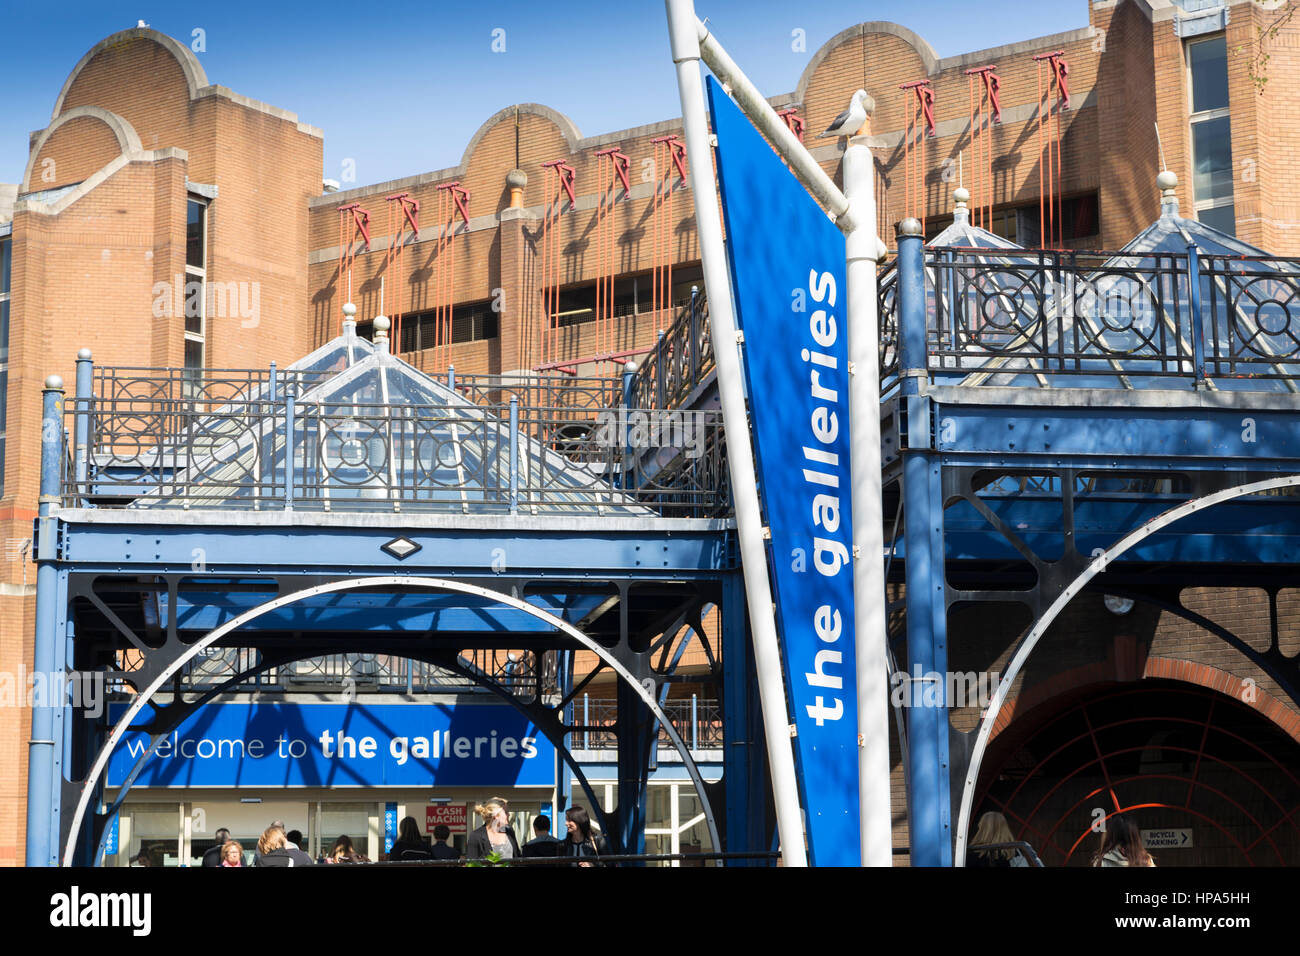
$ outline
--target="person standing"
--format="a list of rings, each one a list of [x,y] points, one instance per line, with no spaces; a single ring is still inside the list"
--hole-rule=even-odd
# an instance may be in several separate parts
[[[567,839],[561,841],[558,856],[578,858],[578,867],[590,867],[600,864],[600,857],[608,854],[608,847],[604,837],[596,833],[586,810],[578,805],[566,810],[566,821]]]
[[[483,818],[484,824],[468,835],[466,847],[466,857],[470,860],[482,860],[495,853],[500,860],[508,860],[521,857],[521,852],[515,834],[509,824],[506,809],[506,802],[499,798],[492,798],[474,809]]]
[[[1093,859],[1093,867],[1156,867],[1155,862],[1143,844],[1139,828],[1125,816],[1116,815],[1107,820],[1100,847]]]
[[[394,843],[388,854],[388,861],[393,862],[431,860],[433,856],[420,831],[419,824],[413,816],[406,816],[399,825],[398,840]]]
[[[447,844],[451,834],[450,828],[444,824],[437,824],[434,829],[434,843],[432,847],[432,855],[435,860],[459,860],[460,853],[454,846]]]
[[[533,821],[534,838],[525,843],[522,849],[522,856],[526,858],[540,858],[555,857],[559,855],[561,841],[550,834],[551,822],[549,817],[540,814]]]
[[[203,855],[201,865],[203,867],[218,867],[223,865],[224,856],[223,847],[230,839],[230,831],[224,827],[216,830],[214,834],[214,845],[206,850]]]
[[[315,865],[313,860],[306,853],[295,847],[289,846],[284,830],[276,825],[267,828],[259,839],[258,844],[259,856],[255,862],[256,867],[299,867]]]
[[[243,868],[244,864],[242,855],[243,851],[242,845],[236,841],[229,840],[221,846],[221,861],[218,866],[225,868]]]
[[[1028,862],[1017,848],[1008,847],[986,850],[978,849],[983,846],[1016,842],[1005,816],[997,811],[988,811],[982,815],[972,842],[972,851],[968,856],[967,864],[973,868],[991,868],[1028,867]]]

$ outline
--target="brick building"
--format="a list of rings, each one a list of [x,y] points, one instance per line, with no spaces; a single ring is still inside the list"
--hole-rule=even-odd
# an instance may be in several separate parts
[[[49,125],[33,134],[23,181],[0,196],[0,461],[3,465],[0,530],[6,544],[0,588],[0,671],[17,672],[32,661],[33,580],[28,549],[37,502],[40,383],[52,372],[71,380],[76,350],[89,347],[98,366],[184,366],[197,382],[206,368],[248,368],[290,362],[339,333],[344,302],[355,302],[362,328],[381,312],[394,317],[394,351],[431,374],[517,374],[540,368],[608,376],[652,346],[700,281],[691,188],[679,168],[679,120],[584,137],[562,112],[532,102],[509,106],[485,120],[455,167],[342,191],[322,178],[323,133],[286,111],[212,84],[188,46],[143,27],[104,38],[86,53],[56,95]],[[930,235],[952,220],[952,191],[960,182],[972,191],[976,222],[1021,244],[1116,250],[1160,214],[1155,177],[1162,165],[1178,173],[1180,205],[1206,222],[1277,255],[1300,255],[1300,175],[1291,163],[1300,133],[1296,102],[1300,23],[1260,40],[1278,12],[1248,0],[1209,7],[1194,0],[1103,0],[1079,5],[1079,29],[941,59],[921,36],[893,23],[859,23],[830,38],[813,54],[793,91],[770,100],[803,128],[815,156],[836,176],[843,140],[813,140],[861,87],[877,102],[871,126],[883,239],[905,215],[924,217]],[[1120,616],[1082,598],[1057,631],[1085,635],[1025,680],[1013,715],[1061,708],[1084,688],[1150,679],[1171,695],[1180,684],[1213,689],[1249,676],[1259,679],[1255,714],[1289,747],[1300,738],[1300,713],[1244,656],[1184,619],[1153,609]],[[0,864],[22,860],[28,709],[4,707],[0,720]],[[978,636],[953,655],[956,668],[997,669],[1018,632],[1005,622],[956,618],[952,626]],[[1268,595],[1219,591],[1204,613],[1225,628],[1249,631]],[[1274,597],[1284,645],[1295,653],[1294,591]],[[908,136],[908,129],[929,121],[911,84],[921,80],[932,94],[933,136]],[[997,121],[971,120],[977,102],[993,110],[982,67],[996,67]],[[1032,736],[1036,724],[1020,721],[1008,739]]]

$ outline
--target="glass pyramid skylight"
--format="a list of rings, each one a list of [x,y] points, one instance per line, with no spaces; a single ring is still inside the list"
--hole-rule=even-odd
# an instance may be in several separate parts
[[[351,322],[343,334],[287,368],[279,377],[273,394],[267,385],[240,407],[230,406],[194,420],[188,465],[157,489],[134,500],[133,507],[292,508],[302,510],[426,510],[476,513],[653,514],[616,488],[618,460],[609,447],[548,439],[555,432],[571,436],[575,422],[554,421],[554,409],[519,409],[519,430],[511,430],[508,406],[480,406],[387,352],[387,339],[374,345],[356,336]]]
[[[1066,260],[1044,261],[1041,276],[1020,267],[1003,276],[1001,292],[980,297],[980,305],[994,304],[1003,334],[997,345],[1010,354],[991,356],[981,347],[977,360],[960,359],[963,368],[978,363],[983,369],[960,380],[962,385],[1189,390],[1195,388],[1194,362],[1197,344],[1192,341],[1193,298],[1198,299],[1207,372],[1204,386],[1209,390],[1298,391],[1295,379],[1300,378],[1300,269],[1295,261],[1280,259],[1196,220],[1181,218],[1173,191],[1177,180],[1166,174],[1162,215],[1116,254],[1104,258],[1080,252],[1068,270],[1059,268]],[[1199,265],[1199,282],[1193,291],[1189,277],[1189,246],[1194,247]],[[996,268],[977,281],[998,283]],[[1073,372],[1054,371],[1062,361],[1071,365]],[[933,291],[933,268],[927,274]]]

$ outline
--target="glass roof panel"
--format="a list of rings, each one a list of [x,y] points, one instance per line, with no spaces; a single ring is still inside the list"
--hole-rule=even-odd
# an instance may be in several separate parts
[[[513,436],[504,409],[480,406],[384,350],[358,346],[336,340],[289,368],[321,376],[317,384],[286,375],[283,387],[294,394],[292,460],[294,508],[392,509],[396,500],[405,508],[508,514],[513,492],[520,513],[653,514],[613,486],[608,455],[586,456],[596,461],[572,460],[548,447],[548,409],[521,409],[521,430]],[[185,486],[183,497],[170,485],[135,500],[135,507],[169,507],[197,499],[216,507],[246,507],[284,494],[288,424],[284,399],[263,406],[253,401],[245,415],[209,416],[194,426],[218,441],[204,443],[205,455],[193,454],[190,465],[175,476],[175,484]],[[512,447],[518,462],[512,490],[510,459]]]

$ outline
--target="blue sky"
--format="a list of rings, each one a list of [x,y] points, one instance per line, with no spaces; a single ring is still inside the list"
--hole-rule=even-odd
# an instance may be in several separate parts
[[[586,136],[675,117],[679,109],[661,0],[556,0],[419,3],[403,0],[363,3],[228,0],[198,4],[152,0],[18,4],[0,3],[7,36],[0,62],[0,182],[18,182],[26,162],[28,134],[45,126],[62,83],[85,51],[103,37],[143,21],[189,44],[196,29],[203,29],[206,50],[198,54],[211,82],[286,109],[325,131],[325,176],[340,179],[344,159],[354,160],[358,185],[456,165],[472,132],[497,109],[518,102],[541,102],[570,116]],[[980,0],[882,0],[865,4],[834,0],[696,0],[696,8],[759,87],[768,95],[791,92],[813,52],[836,32],[863,20],[889,20],[915,29],[944,57],[1087,25],[1087,0]],[[494,30],[504,30],[504,52],[493,52]],[[795,49],[795,30],[804,30],[805,50]]]

